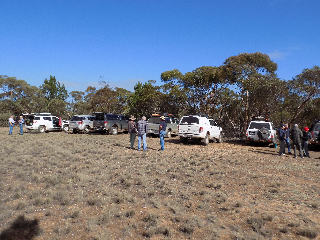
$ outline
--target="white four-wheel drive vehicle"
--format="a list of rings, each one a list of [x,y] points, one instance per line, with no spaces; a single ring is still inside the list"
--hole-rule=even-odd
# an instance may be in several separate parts
[[[276,143],[276,130],[273,125],[274,124],[266,119],[258,118],[255,120],[251,121],[246,132],[246,137],[247,141],[252,142],[259,142],[272,143]]]
[[[93,121],[95,118],[95,116],[87,115],[74,115],[69,122],[69,130],[70,130],[74,133],[82,132],[85,133],[89,133],[92,129],[93,131]]]
[[[222,128],[212,119],[208,119],[207,117],[203,117],[198,115],[192,115],[188,116],[183,116],[178,127],[178,136],[180,136],[180,141],[185,142],[189,139],[197,139],[201,141],[204,145],[208,145],[210,140],[215,140],[218,142],[222,142]]]
[[[59,123],[59,117],[54,116],[49,113],[35,113],[27,115],[27,117],[25,123],[26,129],[31,131],[32,130],[38,130],[42,133],[48,131],[62,131],[60,130],[68,131],[69,125],[70,124],[66,121],[62,121],[61,126]]]

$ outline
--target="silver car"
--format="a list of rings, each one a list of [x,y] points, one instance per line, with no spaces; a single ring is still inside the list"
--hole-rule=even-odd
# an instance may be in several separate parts
[[[85,133],[89,133],[93,128],[93,121],[95,117],[96,116],[88,115],[74,115],[69,122],[69,130],[70,130],[74,133],[82,132]]]

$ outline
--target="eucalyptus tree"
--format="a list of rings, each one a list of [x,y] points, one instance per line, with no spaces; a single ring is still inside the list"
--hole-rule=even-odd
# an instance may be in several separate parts
[[[290,81],[288,83],[290,94],[288,108],[291,114],[291,118],[290,123],[297,122],[297,120],[302,121],[301,117],[304,111],[312,109],[312,105],[316,105],[314,104],[317,103],[320,96],[320,69],[317,65],[309,69],[305,69],[298,75]]]
[[[129,108],[130,108],[129,113],[139,118],[146,115],[147,119],[152,114],[156,112],[160,112],[161,111],[161,107],[160,102],[161,104],[162,93],[159,91],[160,87],[156,86],[154,86],[155,81],[153,80],[149,80],[149,81],[144,83],[138,82],[134,87],[134,91],[130,96],[128,100]]]
[[[224,79],[229,83],[235,85],[235,90],[238,94],[240,99],[240,103],[244,113],[244,129],[248,126],[249,120],[250,111],[249,110],[250,106],[250,102],[249,97],[258,87],[265,83],[269,81],[273,81],[276,77],[275,72],[277,69],[277,64],[270,60],[269,56],[259,52],[254,53],[243,53],[236,56],[232,56],[226,59],[222,66],[220,66],[220,71],[219,76]]]

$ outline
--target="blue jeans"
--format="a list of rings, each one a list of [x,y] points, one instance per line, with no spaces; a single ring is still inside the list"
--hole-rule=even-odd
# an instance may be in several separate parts
[[[159,132],[160,142],[161,150],[164,150],[164,137],[166,133],[166,131],[161,131]]]
[[[288,153],[291,153],[290,141],[289,138],[287,138],[285,139],[288,150]],[[285,151],[285,150],[284,149],[284,151]]]
[[[141,135],[139,133],[138,136],[138,150],[140,150],[141,144],[141,137],[143,141],[143,150],[147,150],[146,135],[146,133]]]
[[[23,124],[19,124],[20,130],[20,135],[23,135]]]
[[[9,133],[11,136],[11,133],[12,135],[13,125],[9,124]]]

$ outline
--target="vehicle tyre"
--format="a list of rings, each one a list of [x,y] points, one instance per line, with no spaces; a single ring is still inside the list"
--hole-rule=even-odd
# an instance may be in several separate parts
[[[262,127],[262,128],[258,130],[258,136],[260,140],[266,140],[270,137],[270,133],[268,129],[264,127]]]
[[[87,134],[91,131],[90,130],[89,126],[86,126],[84,129],[84,133]]]
[[[203,145],[207,146],[209,143],[209,139],[210,141],[209,136],[207,133],[206,135],[202,142],[203,144]]]
[[[166,135],[167,138],[171,138],[172,136],[171,131],[169,129]]]
[[[69,128],[69,126],[67,125],[63,125],[63,131],[68,132]]]
[[[77,133],[77,129],[73,129],[72,131],[74,135],[75,134]]]
[[[112,127],[111,130],[111,134],[113,135],[117,135],[118,133],[118,128],[116,127]]]
[[[219,137],[217,140],[217,143],[222,143],[223,142],[222,135],[220,132]]]
[[[45,126],[39,126],[39,131],[40,133],[44,133],[45,131]]]

